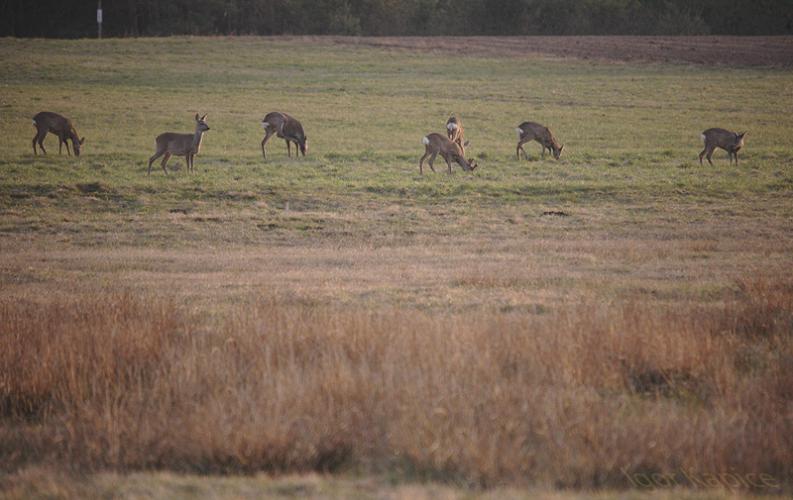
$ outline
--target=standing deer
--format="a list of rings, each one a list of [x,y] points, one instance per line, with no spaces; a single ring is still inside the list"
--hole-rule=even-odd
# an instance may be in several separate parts
[[[451,160],[455,161],[466,171],[472,171],[478,167],[476,161],[470,162],[466,160],[463,154],[462,149],[458,144],[438,133],[432,133],[422,138],[422,142],[425,146],[425,152],[420,161],[420,174],[423,174],[423,163],[426,158],[430,157],[428,163],[433,172],[435,172],[433,165],[435,158],[439,153],[447,163],[449,175],[452,173]]]
[[[553,154],[554,158],[558,160],[560,156],[564,146],[560,145],[550,130],[544,126],[534,122],[523,122],[516,130],[518,137],[518,142],[516,150],[517,158],[520,159],[520,152],[523,151],[525,157],[528,159],[528,155],[522,147],[524,143],[534,140],[543,145],[542,156],[544,158],[546,148]]]
[[[701,135],[704,145],[704,149],[699,155],[699,161],[702,166],[703,155],[705,156],[711,166],[713,165],[711,158],[714,151],[717,147],[727,151],[731,165],[733,157],[737,166],[738,162],[738,151],[744,146],[744,138],[747,132],[736,133],[720,128],[712,128],[704,131]]]
[[[262,152],[265,160],[266,156],[265,145],[272,135],[274,135],[285,140],[288,150],[288,156],[291,157],[291,143],[295,142],[296,155],[298,155],[298,146],[300,152],[305,156],[307,149],[307,138],[303,130],[301,123],[296,119],[285,113],[277,112],[270,112],[264,118],[261,123],[266,133],[261,143]]]
[[[32,142],[34,155],[37,155],[37,151],[36,144],[38,144],[44,154],[46,154],[43,141],[49,131],[59,137],[59,154],[62,154],[62,146],[66,144],[67,154],[71,155],[67,139],[71,139],[75,155],[79,157],[81,150],[81,146],[86,139],[79,137],[72,123],[68,118],[56,113],[43,111],[37,114],[33,117],[33,123],[37,130]]]
[[[156,137],[156,153],[149,159],[147,175],[150,175],[152,163],[161,156],[165,155],[161,163],[162,168],[166,175],[168,175],[166,164],[172,155],[185,156],[187,165],[188,172],[194,171],[194,157],[199,153],[204,132],[210,130],[206,122],[207,113],[201,117],[197,113],[195,116],[196,126],[194,134],[187,134],[168,132],[161,134]]]
[[[446,122],[447,136],[454,143],[458,144],[464,155],[465,151],[465,147],[469,145],[469,141],[464,140],[464,133],[461,119],[455,116],[451,116]]]

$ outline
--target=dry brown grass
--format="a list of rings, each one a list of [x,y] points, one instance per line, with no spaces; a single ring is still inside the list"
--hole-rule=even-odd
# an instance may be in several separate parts
[[[552,491],[504,487],[481,490],[464,489],[453,485],[423,482],[419,483],[392,482],[386,477],[343,477],[314,473],[294,475],[204,476],[163,472],[134,473],[130,474],[104,473],[94,474],[86,477],[67,474],[60,470],[44,467],[30,467],[0,480],[6,487],[3,498],[14,500],[86,498],[162,498],[170,500],[205,498],[219,500],[307,498],[316,499],[443,500],[465,499],[502,500],[732,500],[747,498],[742,492],[718,491],[697,491],[681,488],[667,490],[616,492],[611,491],[599,492]],[[770,495],[762,498],[777,498]]]
[[[407,309],[356,310],[264,300],[252,306],[234,308],[219,321],[206,321],[173,304],[142,296],[110,294],[88,301],[36,303],[10,297],[0,301],[0,462],[6,472],[39,463],[54,463],[82,470],[138,470],[151,468],[200,473],[333,471],[356,468],[479,485],[540,484],[568,487],[630,487],[626,473],[670,473],[683,482],[685,473],[767,473],[789,488],[793,470],[793,287],[787,282],[740,282],[734,299],[718,304],[665,307],[636,300],[609,304],[593,300],[534,315],[493,312],[427,314]]]

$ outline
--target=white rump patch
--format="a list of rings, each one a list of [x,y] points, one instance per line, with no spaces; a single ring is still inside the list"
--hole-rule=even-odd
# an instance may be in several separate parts
[[[523,130],[520,128],[516,128],[515,130],[519,139],[523,134]]]
[[[706,143],[706,138],[705,134],[701,134],[701,138],[704,144],[705,141]]]
[[[262,121],[261,124],[264,129],[266,129],[269,125],[269,123],[265,121]]]
[[[422,138],[422,142],[425,146],[430,144],[430,142],[429,138],[426,136]]]
[[[448,124],[447,122],[447,129],[450,131],[455,130],[459,127],[458,126],[457,124],[453,122],[449,122]]]
[[[37,126],[37,122],[34,120],[32,120],[33,125],[36,126]]]

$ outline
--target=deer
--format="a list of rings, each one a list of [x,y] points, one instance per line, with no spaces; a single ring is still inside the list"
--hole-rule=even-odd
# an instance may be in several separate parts
[[[156,153],[149,159],[148,166],[148,171],[147,176],[151,174],[152,163],[159,157],[165,155],[160,165],[167,176],[168,174],[166,166],[168,161],[172,155],[185,156],[187,165],[188,172],[194,171],[194,157],[199,153],[204,132],[211,130],[206,122],[207,114],[200,117],[196,112],[195,119],[196,125],[194,134],[168,132],[161,134],[156,137]]]
[[[518,161],[520,157],[521,150],[528,161],[528,155],[523,148],[523,144],[533,140],[542,145],[542,157],[544,158],[546,149],[550,151],[556,160],[559,159],[564,146],[559,144],[549,128],[534,122],[524,122],[515,129],[518,136],[518,142],[516,150]]]
[[[285,113],[279,112],[269,112],[262,121],[261,124],[265,131],[265,136],[261,142],[261,146],[264,159],[267,160],[265,145],[272,135],[274,135],[285,140],[288,150],[288,156],[291,157],[291,143],[295,142],[296,157],[298,154],[298,147],[300,152],[304,157],[308,149],[307,139],[300,121]]]
[[[701,133],[701,138],[704,143],[704,148],[699,155],[699,161],[702,166],[704,155],[712,167],[713,164],[711,160],[712,155],[716,148],[721,148],[728,152],[731,165],[733,157],[737,166],[738,162],[738,152],[744,145],[744,139],[747,132],[736,133],[720,128],[710,128]]]
[[[422,138],[422,142],[425,146],[425,152],[419,161],[420,173],[423,176],[423,162],[429,156],[429,165],[432,171],[435,172],[433,164],[436,157],[439,153],[447,163],[449,175],[452,173],[451,160],[455,161],[466,171],[472,171],[476,169],[478,165],[474,160],[470,162],[464,158],[462,149],[459,145],[441,134],[435,133],[431,133]]]
[[[32,143],[34,155],[38,154],[36,146],[38,144],[43,154],[47,154],[42,142],[48,133],[52,133],[59,138],[59,154],[62,154],[62,146],[66,144],[67,154],[71,156],[69,145],[67,141],[71,139],[75,155],[79,157],[81,152],[81,146],[85,143],[85,138],[80,138],[71,121],[58,113],[44,111],[37,114],[33,118],[33,124],[36,128],[37,132],[33,139]]]
[[[469,146],[469,141],[464,140],[464,133],[461,119],[453,115],[446,121],[447,137],[454,142],[459,145],[464,155],[465,151],[465,147]]]

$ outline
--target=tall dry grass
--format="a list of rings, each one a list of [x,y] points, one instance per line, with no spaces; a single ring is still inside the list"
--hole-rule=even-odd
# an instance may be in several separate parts
[[[211,322],[187,315],[176,306],[129,295],[107,295],[90,302],[39,305],[10,298],[0,301],[0,462],[6,471],[38,463],[64,464],[83,470],[161,469],[217,473],[326,470],[354,467],[482,485],[535,483],[562,487],[627,486],[627,473],[669,472],[684,482],[684,473],[766,473],[789,486],[793,471],[793,288],[789,284],[747,283],[738,285],[734,298],[718,306],[691,306],[667,309],[646,302],[571,305],[536,315],[481,310],[433,317],[410,309],[366,311],[265,301]]]

